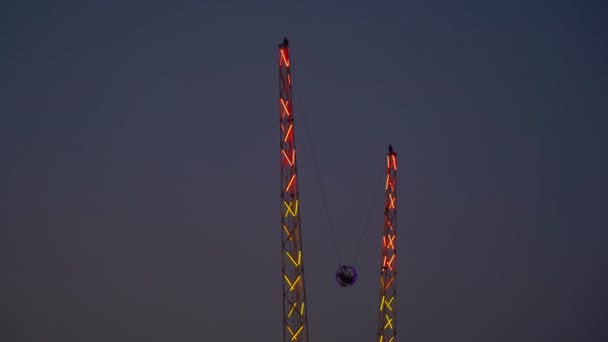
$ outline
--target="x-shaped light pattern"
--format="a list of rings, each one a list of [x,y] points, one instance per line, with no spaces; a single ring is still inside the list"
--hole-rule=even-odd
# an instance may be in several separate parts
[[[289,157],[287,152],[285,150],[281,150],[283,155],[285,159],[289,164],[290,166],[294,166],[295,162],[295,149],[293,149],[291,150],[292,154],[291,152],[292,155],[291,158]]]
[[[285,213],[285,217],[286,217],[290,214],[294,217],[296,217],[298,213],[298,200],[297,200],[294,202],[292,201],[288,203],[289,202],[283,201],[283,202],[287,210]],[[293,208],[291,207],[294,206]],[[295,206],[294,204],[295,202]]]

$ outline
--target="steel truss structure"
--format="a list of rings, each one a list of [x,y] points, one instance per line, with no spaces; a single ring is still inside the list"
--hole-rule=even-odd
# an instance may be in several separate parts
[[[280,149],[281,171],[282,247],[283,308],[284,341],[308,342],[308,331],[307,316],[305,304],[306,300],[305,292],[301,229],[300,228],[299,192],[298,184],[294,123],[292,99],[289,48],[289,41],[285,38],[278,48],[279,56],[279,90],[280,134]]]
[[[297,171],[291,72],[289,43],[286,37],[278,47],[279,71],[280,155],[281,185],[282,278],[283,310],[283,335],[284,341],[308,342],[309,338],[305,290],[300,211],[299,191]],[[396,230],[397,208],[396,186],[397,178],[397,155],[390,144],[388,148],[385,189],[385,205],[380,278],[380,298],[377,342],[396,342]]]
[[[384,225],[382,239],[382,263],[380,275],[380,294],[379,317],[377,340],[379,342],[396,342],[396,223],[397,213],[396,192],[397,170],[397,157],[390,144],[387,156],[387,165],[385,189],[385,202]]]

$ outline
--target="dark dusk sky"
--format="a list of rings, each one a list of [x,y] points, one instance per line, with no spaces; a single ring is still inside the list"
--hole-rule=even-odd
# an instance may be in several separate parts
[[[301,195],[302,228],[311,341],[373,341],[376,333],[383,202],[376,186],[384,174],[386,146],[392,142],[400,158],[398,238],[398,336],[401,341],[425,342],[608,341],[607,127],[608,101],[608,6],[602,1],[231,1],[5,1],[0,9],[0,341],[17,341],[282,341],[277,44],[287,35],[291,44]],[[332,275],[339,263],[352,263],[357,246],[359,281],[352,289],[338,289]],[[322,193],[326,194],[329,217],[325,214]],[[370,225],[364,224],[372,207]]]

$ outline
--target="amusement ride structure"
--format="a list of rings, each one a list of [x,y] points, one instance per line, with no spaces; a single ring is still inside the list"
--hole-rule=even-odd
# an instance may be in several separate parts
[[[285,38],[278,48],[279,66],[280,147],[281,183],[282,266],[283,318],[284,341],[308,342],[309,338],[308,329],[301,228],[300,223],[299,198],[292,90],[289,41]],[[396,342],[396,229],[397,207],[396,187],[397,175],[397,155],[389,144],[386,160],[385,203],[379,288],[380,287],[378,321],[377,342]],[[336,273],[336,280],[340,286],[351,286],[357,281],[357,273],[352,266],[344,265],[339,267]]]

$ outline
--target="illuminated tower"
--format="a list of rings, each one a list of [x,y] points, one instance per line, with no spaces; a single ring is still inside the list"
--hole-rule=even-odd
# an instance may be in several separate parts
[[[299,195],[296,160],[296,153],[290,70],[290,62],[288,41],[286,37],[279,47],[279,98],[280,120],[280,149],[281,171],[281,195],[282,247],[283,311],[284,341],[308,342],[308,332],[307,317],[305,305],[305,294],[302,243],[300,224]]]
[[[379,317],[377,342],[396,342],[396,219],[397,213],[396,192],[397,170],[397,159],[396,154],[393,150],[392,145],[389,145],[387,157],[387,161],[385,205],[384,224],[382,240],[382,264],[380,276],[380,294]]]

